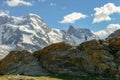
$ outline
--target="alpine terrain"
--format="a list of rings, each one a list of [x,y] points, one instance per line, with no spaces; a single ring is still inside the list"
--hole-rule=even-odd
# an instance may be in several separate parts
[[[0,51],[4,50],[5,52],[0,53],[0,58],[4,58],[2,57],[8,54],[7,53],[11,50],[16,49],[14,50],[19,50],[23,49],[25,50],[32,51],[32,52],[42,48],[53,43],[61,42],[65,42],[69,43],[73,45],[77,45],[81,43],[82,42],[93,39],[94,39],[98,38],[88,29],[81,29],[79,28],[77,29],[72,26],[70,26],[68,30],[62,30],[51,28],[47,25],[45,23],[41,18],[41,17],[35,14],[28,14],[27,16],[17,17],[7,15],[1,16],[0,17],[0,47],[3,46],[7,46],[1,48]]]

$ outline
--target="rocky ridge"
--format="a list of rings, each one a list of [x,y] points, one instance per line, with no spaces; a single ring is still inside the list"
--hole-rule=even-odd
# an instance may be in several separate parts
[[[32,54],[30,52],[24,51],[13,51],[0,61],[0,74],[14,74],[33,75],[45,75],[50,72],[56,73],[58,74],[62,74],[78,76],[116,76],[116,75],[120,76],[120,39],[119,37],[117,38],[110,38],[103,40],[93,40],[81,43],[81,44],[77,46],[73,46],[69,44],[64,42],[56,43],[50,45],[42,49],[37,51]]]

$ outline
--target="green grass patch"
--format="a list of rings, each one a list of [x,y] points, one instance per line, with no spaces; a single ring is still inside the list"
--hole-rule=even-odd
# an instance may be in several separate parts
[[[62,75],[58,75],[52,74],[48,76],[29,76],[15,75],[10,75],[0,76],[0,80],[120,80],[120,78],[111,77],[107,78],[109,77],[90,77],[86,76],[88,77],[83,76],[79,77],[80,76],[74,76]]]

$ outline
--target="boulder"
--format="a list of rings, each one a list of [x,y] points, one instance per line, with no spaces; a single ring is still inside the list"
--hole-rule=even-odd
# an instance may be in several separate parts
[[[56,43],[46,47],[39,51],[35,52],[35,53],[39,58],[45,68],[46,69],[51,72],[58,73],[58,74],[62,74],[77,75],[85,75],[87,74],[83,72],[85,71],[81,71],[83,70],[78,67],[80,66],[79,63],[82,59],[82,57],[80,61],[80,58],[82,53],[80,53],[80,52],[76,47],[72,47],[71,45],[64,42],[60,42],[62,43]]]
[[[96,75],[106,75],[104,74],[111,75],[115,75],[116,73],[116,66],[114,62],[114,56],[111,54],[110,54],[108,50],[109,50],[105,44],[107,42],[100,40],[102,41],[96,40],[92,40],[83,43],[77,46],[72,46],[69,44],[63,42],[54,44],[51,45],[46,47],[39,51],[35,52],[35,54],[39,59],[42,63],[46,70],[47,69],[49,71],[60,74],[65,74],[81,76]]]
[[[110,70],[108,71],[110,72],[112,71],[113,73],[107,73],[107,75],[115,75],[116,73],[116,64],[114,62],[114,56],[109,52],[109,48],[107,47],[108,43],[107,42],[109,41],[99,40],[90,40],[92,41],[85,42],[79,45],[78,48],[81,52],[82,50],[85,55],[86,53],[86,59],[88,59],[89,63],[89,65],[87,65],[87,69],[84,70],[88,70],[91,74],[98,75],[102,75],[106,74],[106,70]]]
[[[40,63],[37,58],[36,58],[29,52],[25,50],[20,50],[22,51],[11,51],[5,58],[0,61],[0,74],[6,75],[7,74],[13,74],[28,75],[46,75],[47,74],[45,70],[43,69],[42,68]]]

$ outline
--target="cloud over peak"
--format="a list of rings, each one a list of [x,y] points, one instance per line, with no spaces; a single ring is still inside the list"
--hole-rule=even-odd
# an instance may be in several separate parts
[[[31,6],[33,4],[24,0],[7,0],[6,3],[8,6],[13,7],[21,5],[27,6]]]
[[[95,11],[93,23],[98,23],[104,21],[108,21],[112,20],[110,16],[111,15],[115,13],[120,13],[120,6],[116,7],[118,6],[116,6],[112,3],[108,3],[106,4],[102,7],[98,8],[94,8]]]
[[[119,29],[120,29],[120,24],[109,24],[106,29],[95,32],[93,33],[95,34],[101,38],[105,38],[106,37],[115,31]]]
[[[73,13],[66,15],[64,17],[62,21],[59,22],[62,23],[73,23],[78,20],[83,19],[87,17],[88,16],[78,12],[73,12]]]

